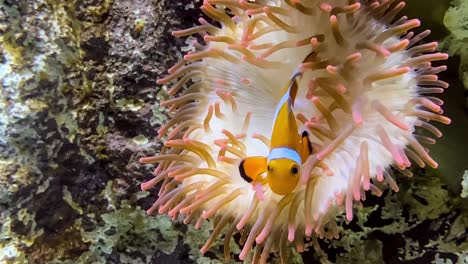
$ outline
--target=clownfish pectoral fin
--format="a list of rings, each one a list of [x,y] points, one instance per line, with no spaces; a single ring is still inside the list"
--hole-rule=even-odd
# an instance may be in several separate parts
[[[303,131],[301,137],[301,157],[302,163],[306,163],[305,162],[307,159],[312,153],[313,149],[312,150],[312,145],[309,139],[308,133],[307,131]]]
[[[249,157],[241,161],[240,165],[239,166],[239,172],[242,178],[246,181],[250,183],[251,181],[262,182],[263,182],[261,175],[263,173],[267,171],[267,159],[266,157],[258,156],[252,156],[254,157]]]

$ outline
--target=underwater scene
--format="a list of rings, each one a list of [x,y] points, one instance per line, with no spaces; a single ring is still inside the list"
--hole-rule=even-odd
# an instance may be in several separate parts
[[[133,263],[180,264],[205,263],[380,263],[445,264],[468,263],[468,1],[464,0],[151,0],[0,0],[0,263]]]

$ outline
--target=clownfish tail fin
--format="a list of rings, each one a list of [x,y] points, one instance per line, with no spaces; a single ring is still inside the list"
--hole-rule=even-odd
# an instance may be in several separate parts
[[[304,59],[300,65],[305,63],[312,62],[316,59],[317,54],[313,51],[310,52]],[[297,68],[292,75],[291,78],[292,81],[295,81],[297,77],[302,77],[303,73],[303,70],[301,70],[301,67],[297,67]]]
[[[262,182],[262,179],[260,175],[265,172],[266,172],[267,168],[267,161],[266,157],[258,156],[252,156],[254,157],[249,157],[241,161],[239,165],[239,173],[242,178],[249,183],[253,181]]]
[[[297,78],[302,76],[302,72],[300,70],[296,70],[292,76],[290,80],[290,84],[288,89],[289,93],[289,97],[291,98],[291,104],[294,108],[294,104],[295,100],[298,90],[298,83]]]
[[[317,53],[316,55],[315,51],[310,51],[312,52],[308,54],[303,61],[303,63],[310,62],[312,62],[315,58],[316,60]]]
[[[294,106],[294,104],[298,89],[298,83],[297,79],[298,77],[302,77],[303,73],[299,66],[292,75],[290,80],[290,84],[288,88],[289,90],[289,95],[291,99],[292,106]],[[303,63],[309,62],[315,59],[316,54],[313,50],[311,53],[307,55],[303,61]]]

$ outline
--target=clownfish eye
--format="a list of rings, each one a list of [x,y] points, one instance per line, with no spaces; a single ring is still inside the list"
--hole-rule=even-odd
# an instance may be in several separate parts
[[[294,175],[296,175],[298,172],[298,168],[295,164],[291,169],[291,173]]]

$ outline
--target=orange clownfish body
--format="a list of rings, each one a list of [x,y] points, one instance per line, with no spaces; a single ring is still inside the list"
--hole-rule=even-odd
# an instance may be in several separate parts
[[[297,186],[300,176],[301,166],[313,151],[306,131],[299,135],[295,116],[293,110],[294,104],[298,89],[296,78],[302,74],[296,71],[291,78],[276,109],[275,114],[271,138],[270,151],[268,157],[257,156],[249,157],[243,160],[239,166],[240,175],[248,182],[256,183],[267,184],[273,192],[279,195],[285,195],[293,191]],[[266,178],[261,176],[266,172]]]

